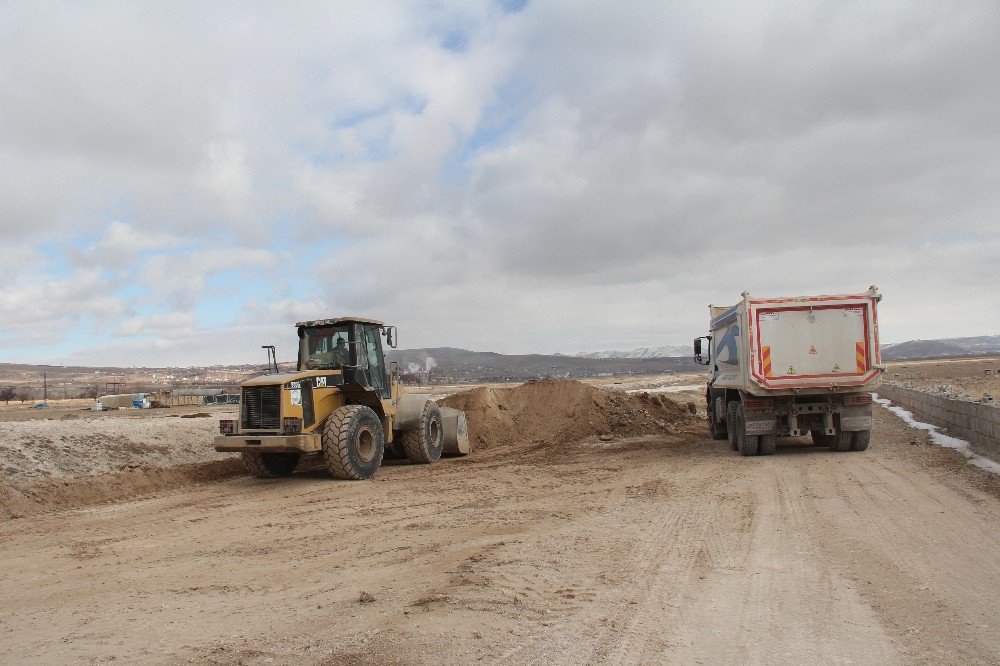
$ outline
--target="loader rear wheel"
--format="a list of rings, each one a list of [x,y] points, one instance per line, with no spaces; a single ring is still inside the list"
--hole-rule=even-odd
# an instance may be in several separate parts
[[[349,405],[338,408],[327,418],[322,432],[323,458],[331,474],[336,478],[354,480],[370,479],[376,473],[383,459],[385,443],[385,437],[381,421],[375,412],[369,407],[360,405]]]
[[[839,452],[845,452],[850,450],[852,441],[853,432],[842,431],[838,431],[836,435],[830,436],[830,443],[829,445],[832,451]]]
[[[712,438],[716,440],[723,440],[728,439],[728,430],[725,424],[725,421],[720,422],[716,420],[712,404],[710,403],[708,407],[707,413],[709,432]]]
[[[854,432],[853,431],[850,448],[853,451],[865,451],[868,447],[870,442],[871,430],[866,430]]]
[[[763,434],[759,436],[759,446],[758,455],[773,455],[776,450],[776,444],[777,436],[774,434]]]
[[[734,423],[736,431],[737,448],[742,456],[751,456],[759,454],[759,436],[747,434],[743,407],[741,403],[732,403],[737,405],[736,416]]]
[[[732,450],[738,450],[739,447],[736,435],[737,412],[738,414],[739,403],[735,401],[730,401],[727,405],[726,421],[727,435]]]
[[[243,451],[242,456],[244,465],[250,474],[259,478],[274,478],[291,476],[300,459],[300,453],[283,453],[248,451]]]
[[[417,427],[404,432],[401,440],[402,446],[407,459],[414,463],[421,464],[430,464],[436,462],[440,459],[444,446],[444,435],[441,411],[437,404],[428,400],[423,409]]]

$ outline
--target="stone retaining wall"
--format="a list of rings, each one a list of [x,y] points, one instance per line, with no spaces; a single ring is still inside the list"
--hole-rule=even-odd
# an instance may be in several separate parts
[[[905,388],[885,383],[877,391],[878,395],[888,399],[908,411],[912,412],[917,419],[943,428],[951,435],[969,442],[975,452],[1000,462],[1000,408],[987,404],[951,399],[912,389]]]

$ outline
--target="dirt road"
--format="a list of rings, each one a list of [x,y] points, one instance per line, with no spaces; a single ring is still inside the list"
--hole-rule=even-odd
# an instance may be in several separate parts
[[[335,482],[321,472],[300,473],[289,481],[267,482],[240,477],[174,491],[139,501],[0,522],[0,663],[67,662],[372,664],[389,663],[812,663],[997,663],[1000,650],[1000,485],[950,451],[936,448],[892,415],[880,410],[873,446],[864,454],[836,454],[802,442],[781,446],[773,458],[744,459],[685,425],[680,432],[608,442],[589,440],[557,450],[543,444],[490,450],[430,467],[389,465],[370,483]]]

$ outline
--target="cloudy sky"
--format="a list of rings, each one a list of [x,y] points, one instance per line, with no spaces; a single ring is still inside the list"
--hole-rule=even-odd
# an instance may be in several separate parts
[[[990,0],[882,2],[652,2],[504,1],[432,2],[0,2],[0,361],[132,365],[187,365],[258,361],[261,344],[276,343],[281,359],[294,355],[294,320],[341,314],[369,315],[399,326],[401,347],[448,346],[513,353],[589,351],[686,342],[706,329],[708,303],[732,304],[745,289],[762,296],[854,292],[875,284],[884,292],[881,320],[884,341],[1000,333],[1000,4]]]

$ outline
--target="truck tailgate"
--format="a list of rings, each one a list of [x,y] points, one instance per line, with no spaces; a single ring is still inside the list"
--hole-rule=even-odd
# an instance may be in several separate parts
[[[751,336],[751,374],[755,383],[770,389],[844,386],[859,386],[871,382],[880,373],[875,298],[859,295],[852,297],[823,297],[804,299],[749,301]]]

